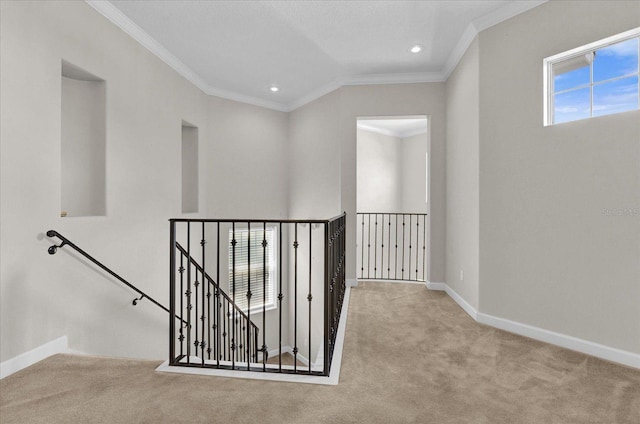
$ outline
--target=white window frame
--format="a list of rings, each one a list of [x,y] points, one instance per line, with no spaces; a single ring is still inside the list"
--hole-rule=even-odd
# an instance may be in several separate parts
[[[640,37],[640,27],[634,29],[573,49],[548,57],[543,60],[543,89],[544,126],[554,125],[554,90],[553,65],[579,56],[588,54],[613,44],[616,44],[634,38]],[[593,106],[593,75],[591,75],[589,85],[580,86],[580,88],[590,87],[591,91],[590,100],[592,108]],[[615,80],[623,77],[618,77],[599,82],[595,85]],[[635,74],[630,74],[624,77],[631,76]],[[578,89],[579,87],[573,87],[572,89]]]
[[[270,265],[270,270],[268,273],[271,284],[272,297],[273,303],[267,303],[265,311],[275,310],[278,306],[277,297],[279,271],[278,264],[278,225],[266,224],[267,233],[272,230],[273,234],[272,258],[267,257],[267,261]],[[252,305],[250,309],[242,307],[242,311],[246,313],[249,310],[252,314],[263,310],[263,305],[255,306]],[[229,289],[230,293],[233,289],[233,283],[231,274],[232,270],[232,263],[229,259],[228,267]],[[236,237],[238,232],[247,232],[249,228],[245,225],[241,226],[236,225],[235,229]],[[263,227],[261,223],[256,223],[251,226],[251,231],[258,231],[262,232]],[[230,244],[233,236],[233,229],[229,228],[229,255],[230,257],[232,248]],[[262,302],[261,298],[258,302]],[[242,293],[243,296],[247,293]]]

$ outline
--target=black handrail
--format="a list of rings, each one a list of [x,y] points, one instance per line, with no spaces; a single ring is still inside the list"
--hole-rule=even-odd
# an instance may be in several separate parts
[[[45,234],[49,237],[58,237],[62,242],[58,245],[53,245],[48,248],[48,253],[52,255],[56,253],[58,248],[61,248],[67,245],[73,248],[79,253],[113,277],[133,290],[138,293],[141,297],[133,300],[133,305],[136,305],[138,301],[146,298],[154,304],[168,313],[170,313],[169,309],[145,293],[97,260],[92,256],[55,230],[50,230]],[[177,320],[181,318],[176,315]]]

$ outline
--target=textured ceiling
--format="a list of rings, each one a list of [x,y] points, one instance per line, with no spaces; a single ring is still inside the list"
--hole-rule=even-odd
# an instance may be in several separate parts
[[[129,1],[113,0],[109,2],[86,1],[131,34],[206,92],[284,110],[289,110],[342,84],[374,82],[402,82],[443,80],[447,73],[447,62],[471,25],[489,15],[500,15],[501,11],[526,2],[498,1],[186,1]],[[409,53],[409,47],[419,43],[425,48],[418,54]],[[281,88],[276,94],[268,90],[273,83]]]

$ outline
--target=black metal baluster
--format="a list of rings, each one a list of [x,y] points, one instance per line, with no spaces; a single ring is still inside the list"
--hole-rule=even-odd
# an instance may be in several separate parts
[[[232,337],[233,328],[231,324],[231,317],[229,300],[225,297],[226,305],[226,311],[225,315],[226,319],[225,318],[226,324],[226,331],[225,340],[226,348],[225,350],[227,355],[226,358],[227,361],[233,361],[233,349],[232,351],[233,335]]]
[[[396,218],[395,233],[395,266],[394,279],[397,279],[398,261],[398,214],[395,214]]]
[[[364,214],[360,214],[362,221],[362,225],[361,236],[362,240],[361,245],[361,278],[364,278],[364,227]]]
[[[404,263],[405,253],[405,214],[403,214],[402,217],[402,259],[401,270],[402,272],[401,279],[404,280],[404,267],[405,261]]]
[[[210,303],[210,292],[209,283],[206,278],[205,246],[206,242],[205,235],[205,223],[202,221],[202,236],[201,240],[202,254],[202,276],[201,280],[202,286],[202,301],[201,332],[202,330],[201,339],[201,346],[202,364],[204,367],[205,361],[205,347],[207,347],[207,340],[210,340],[210,322],[208,320]],[[205,285],[207,289],[207,308],[205,311]],[[207,329],[207,333],[209,337],[205,340],[205,326]],[[207,352],[210,360],[210,348]],[[205,320],[208,323],[205,325]]]
[[[180,331],[179,329],[180,334],[179,338],[180,342],[180,356],[183,357],[184,355],[183,344],[184,346],[184,321],[183,317],[184,303],[184,286],[183,282],[184,278],[184,272],[185,270],[183,262],[184,262],[184,256],[181,252],[180,257],[180,266],[179,270],[180,276]]]
[[[324,329],[323,348],[324,352],[323,375],[328,376],[330,368],[329,355],[329,312],[330,308],[329,301],[329,283],[330,279],[329,248],[329,223],[328,221],[323,224],[324,226],[324,324]],[[363,216],[363,231],[364,229],[364,214]]]
[[[307,298],[308,302],[309,314],[308,340],[309,354],[308,358],[309,364],[309,373],[311,373],[311,326],[312,313],[311,309],[312,305],[312,269],[312,224],[309,224],[309,289]]]
[[[191,363],[190,362],[190,358],[191,322],[191,312],[192,308],[191,301],[191,263],[190,246],[191,248],[190,239],[190,222],[187,222],[187,289],[186,293],[187,303],[187,364]]]
[[[375,217],[375,227],[374,232],[375,230],[374,237],[374,279],[378,278],[377,277],[377,245],[378,225],[378,215],[376,212]]]
[[[297,269],[298,247],[298,237],[297,239],[298,230],[297,232],[298,225],[296,222],[294,225],[294,241],[293,245],[294,249],[294,346],[293,350],[294,358],[294,372],[297,372],[297,355],[298,351],[297,342],[297,299]]]
[[[415,280],[418,281],[419,258],[419,215],[416,215],[416,271],[415,269],[416,275]]]
[[[236,330],[235,321],[236,293],[236,244],[237,244],[235,228],[235,221],[232,224],[232,284],[232,298],[234,309],[233,318],[230,314],[229,318],[234,320],[230,324],[232,328],[233,334],[231,338],[230,348],[231,350],[230,354],[232,363],[232,370],[235,369]],[[230,308],[228,304],[228,313],[230,313]]]
[[[368,272],[367,274],[367,278],[370,278],[370,221],[371,219],[370,214],[366,214],[368,215],[368,226],[367,230],[368,234],[368,259],[367,268]]]
[[[251,223],[247,221],[247,270],[248,268],[247,277],[247,320],[250,321],[250,313],[252,292],[251,291],[251,259],[250,255],[251,249],[251,238],[250,234],[251,230]],[[249,350],[250,339],[247,333],[246,346],[248,356]],[[247,371],[250,367],[249,361],[247,361]]]
[[[219,367],[221,345],[220,344],[220,308],[221,304],[220,299],[220,286],[219,288],[220,280],[220,224],[218,221],[217,226],[217,246],[216,253],[217,257],[216,264],[216,280],[215,293],[216,315],[215,321],[216,329],[216,348],[215,346],[216,365]]]
[[[423,275],[423,280],[427,282],[426,275],[426,226],[427,228],[426,223],[427,216],[426,213],[423,217]]]
[[[261,347],[263,354],[262,360],[263,364],[263,371],[266,371],[267,352],[266,341],[266,291],[267,293],[266,286],[267,271],[266,260],[266,250],[267,246],[266,231],[266,222],[263,222],[263,240],[262,244],[263,250],[263,305],[262,322],[263,330],[262,347]]]
[[[409,226],[409,249],[408,256],[409,260],[408,269],[408,279],[411,280],[411,262],[412,236],[412,214],[409,214],[410,219]]]
[[[391,214],[389,214],[388,231],[388,265],[387,263],[388,269],[388,279],[390,279],[390,262],[391,242],[390,243],[391,236]]]
[[[175,304],[175,252],[176,248],[175,241],[175,222],[171,221],[170,224],[170,306],[169,317],[170,321],[169,325],[170,329],[169,362],[171,366],[176,363],[175,348]],[[182,329],[182,309],[180,312],[180,329]],[[181,343],[181,356],[182,354],[182,341]],[[182,297],[181,290],[180,291],[180,297]],[[182,334],[181,330],[179,334]]]
[[[382,213],[381,236],[381,279],[384,279],[384,228],[385,230],[384,221],[384,213]]]
[[[282,302],[283,298],[282,287],[282,276],[283,272],[282,267],[282,221],[279,224],[279,266],[278,270],[279,278],[279,290],[278,294],[279,312],[279,339],[278,343],[279,349],[278,348],[279,356],[279,372],[282,372]]]

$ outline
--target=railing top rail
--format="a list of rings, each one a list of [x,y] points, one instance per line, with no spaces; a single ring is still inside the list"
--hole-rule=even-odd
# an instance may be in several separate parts
[[[396,215],[427,215],[429,214],[425,213],[405,212],[357,212],[357,214],[377,214]]]
[[[343,213],[329,219],[320,220],[320,219],[297,220],[285,219],[224,219],[202,218],[172,218],[168,220],[171,222],[186,222],[209,223],[268,223],[266,224],[272,223],[279,224],[277,223],[290,224],[325,224],[340,218],[347,214],[343,212]]]

